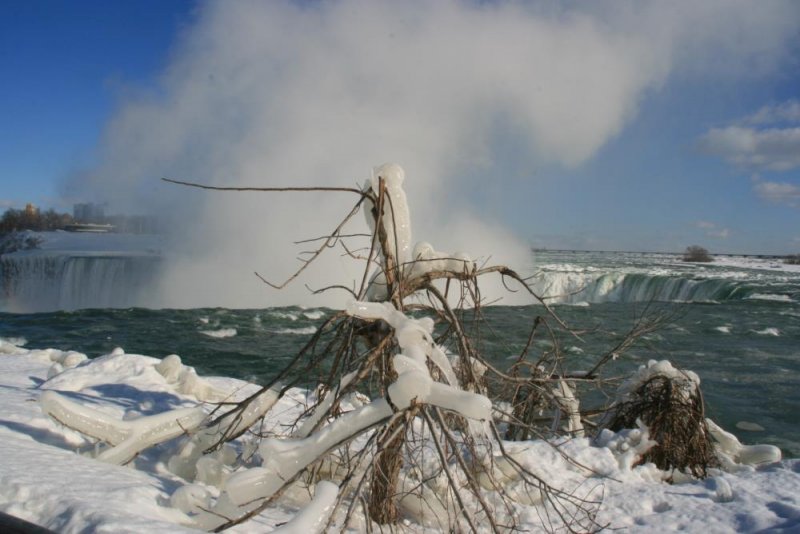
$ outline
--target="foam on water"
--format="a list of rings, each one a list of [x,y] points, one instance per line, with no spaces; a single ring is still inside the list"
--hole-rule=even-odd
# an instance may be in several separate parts
[[[235,328],[223,328],[225,329],[211,330],[201,330],[200,333],[213,338],[227,338],[236,336],[238,332]]]

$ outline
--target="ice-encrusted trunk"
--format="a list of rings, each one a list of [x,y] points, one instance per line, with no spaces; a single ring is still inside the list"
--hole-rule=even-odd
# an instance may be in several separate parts
[[[409,260],[410,224],[408,208],[401,185],[404,177],[402,169],[395,165],[385,165],[377,168],[371,181],[371,186],[378,199],[378,203],[369,214],[373,219],[370,225],[377,234],[382,260],[382,277],[385,284],[385,297],[392,301],[396,309],[402,309],[402,300],[396,292],[397,279],[401,276],[402,262]],[[405,441],[404,421],[399,419],[385,428],[378,442],[379,449],[373,464],[368,510],[370,519],[379,524],[392,524],[397,522],[398,516],[395,494],[402,465],[402,452]],[[387,353],[382,358],[380,370],[383,390],[387,389],[398,378],[391,359]],[[376,278],[372,283],[380,283]]]

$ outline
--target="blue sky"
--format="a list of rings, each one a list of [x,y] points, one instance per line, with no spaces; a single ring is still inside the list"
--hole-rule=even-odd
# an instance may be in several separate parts
[[[192,2],[171,0],[144,0],[128,2],[46,0],[24,1],[10,0],[0,4],[0,63],[4,79],[0,86],[0,115],[3,123],[0,147],[0,173],[4,186],[0,195],[1,207],[21,207],[28,201],[44,207],[71,209],[69,201],[61,198],[60,185],[67,175],[89,165],[105,124],[111,116],[119,99],[130,89],[148,86],[167,62],[170,47],[183,27],[191,20]]]
[[[676,251],[696,242],[715,252],[784,253],[800,251],[800,7],[794,2],[759,2],[567,3],[373,2],[345,1],[336,3],[136,1],[8,1],[0,6],[0,118],[0,208],[24,206],[25,202],[68,211],[74,201],[108,201],[111,211],[142,211],[144,206],[172,210],[181,200],[156,182],[161,175],[229,184],[285,184],[287,180],[313,183],[322,174],[332,183],[351,183],[388,158],[407,165],[409,196],[421,212],[421,224],[441,228],[441,238],[476,233],[467,222],[453,230],[459,220],[482,218],[485,240],[560,248]],[[221,224],[220,234],[238,229],[238,215],[219,222],[220,207],[199,198],[188,213],[199,218],[194,226]],[[430,194],[440,195],[459,216],[441,214]]]

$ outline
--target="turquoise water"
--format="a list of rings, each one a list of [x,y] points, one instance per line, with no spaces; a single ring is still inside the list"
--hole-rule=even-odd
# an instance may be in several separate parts
[[[772,443],[782,448],[787,456],[800,457],[800,274],[730,265],[684,265],[667,256],[548,252],[535,255],[533,269],[541,274],[533,281],[541,293],[551,296],[557,313],[574,328],[589,331],[580,340],[564,335],[560,340],[568,371],[585,369],[627,331],[651,299],[662,302],[656,306],[674,313],[671,323],[649,336],[607,368],[608,376],[625,374],[651,359],[668,359],[699,374],[710,417],[748,443]],[[331,310],[290,307],[254,310],[208,309],[175,310],[123,309],[95,309],[48,313],[18,314],[0,313],[0,337],[25,337],[29,348],[51,347],[81,351],[93,358],[121,346],[128,352],[160,357],[175,353],[202,374],[230,376],[265,383],[289,362]],[[500,369],[508,368],[523,345],[535,316],[546,313],[541,305],[517,307],[495,306],[483,308],[491,328],[484,328],[480,348]],[[765,431],[755,432],[735,428],[742,421],[758,423]],[[217,332],[235,328],[236,336],[213,337],[203,332]],[[534,349],[548,348],[544,339]]]

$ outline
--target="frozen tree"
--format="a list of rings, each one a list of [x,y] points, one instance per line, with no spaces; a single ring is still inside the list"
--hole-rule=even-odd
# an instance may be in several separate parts
[[[52,393],[42,397],[45,410],[60,421],[109,444],[99,458],[124,464],[146,447],[186,434],[167,460],[169,469],[189,482],[172,495],[172,504],[187,513],[198,527],[218,531],[253,517],[294,487],[316,488],[310,510],[296,520],[297,529],[395,524],[401,516],[444,531],[505,530],[516,526],[521,506],[535,506],[546,529],[590,532],[602,528],[594,519],[600,501],[594,487],[554,487],[520,463],[506,449],[507,440],[582,436],[604,410],[584,408],[577,385],[602,385],[602,367],[630,348],[635,340],[659,327],[665,319],[659,314],[642,317],[619,343],[603,354],[589,370],[569,372],[558,341],[563,334],[579,339],[515,271],[505,266],[479,266],[466,253],[443,253],[424,240],[413,244],[410,211],[403,188],[404,172],[398,164],[378,166],[364,188],[224,188],[177,182],[206,189],[273,192],[308,191],[354,194],[358,199],[333,231],[316,240],[319,244],[284,283],[270,285],[279,289],[294,280],[325,251],[340,246],[345,254],[364,260],[363,277],[354,287],[333,286],[316,291],[346,291],[341,310],[329,316],[291,362],[272,381],[242,401],[221,404],[209,415],[191,408],[132,421],[113,421]],[[525,291],[544,311],[532,321],[528,339],[509,369],[500,369],[481,354],[481,339],[486,333],[479,280],[486,276],[500,276],[509,289]],[[263,433],[258,424],[293,386],[306,384],[309,376],[320,377],[315,401],[297,420],[290,434]],[[364,210],[371,233],[362,251],[349,244],[353,235],[344,232],[359,210]],[[177,362],[163,361],[159,372],[176,380],[185,373]],[[257,444],[249,452],[231,447],[244,434],[255,438]],[[533,340],[543,332],[552,343],[535,355]]]

